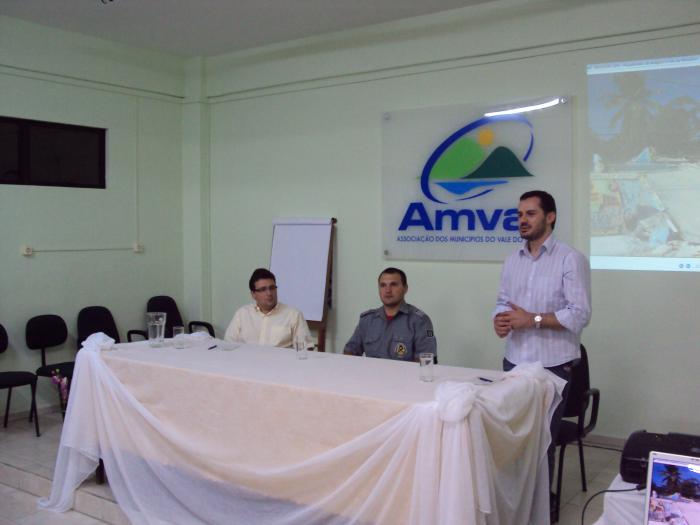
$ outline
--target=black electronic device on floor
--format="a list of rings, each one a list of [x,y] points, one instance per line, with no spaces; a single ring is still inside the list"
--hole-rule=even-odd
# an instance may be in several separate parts
[[[622,452],[620,466],[620,473],[623,480],[630,483],[641,484],[646,482],[649,452],[655,451],[694,456],[700,456],[700,436],[687,434],[675,433],[661,434],[648,432],[644,429],[632,433],[626,442]]]

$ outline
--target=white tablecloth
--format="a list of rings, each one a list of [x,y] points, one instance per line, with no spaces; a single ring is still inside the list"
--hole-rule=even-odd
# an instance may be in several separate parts
[[[110,485],[121,508],[134,523],[258,523],[291,524],[331,523],[500,524],[547,524],[549,491],[546,452],[549,441],[549,420],[563,383],[539,366],[522,367],[509,374],[436,365],[434,383],[418,382],[418,364],[312,352],[306,361],[298,360],[292,350],[193,339],[191,349],[149,348],[145,342],[117,346],[116,350],[100,351],[96,345],[84,347],[78,354],[51,495],[42,505],[59,512],[71,508],[75,490],[103,458]],[[483,385],[479,375],[497,380]]]

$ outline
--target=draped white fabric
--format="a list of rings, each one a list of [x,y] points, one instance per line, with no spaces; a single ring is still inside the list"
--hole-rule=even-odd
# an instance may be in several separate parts
[[[518,367],[509,374],[489,372],[490,377],[504,377],[488,385],[477,384],[483,371],[437,366],[435,384],[419,384],[417,364],[334,355],[316,355],[305,362],[296,360],[293,351],[244,346],[231,352],[207,352],[206,346],[183,351],[125,344],[116,352],[99,351],[107,336],[94,334],[78,355],[50,498],[39,503],[44,507],[61,512],[72,508],[75,489],[96,469],[98,458],[103,458],[110,486],[120,506],[133,523],[281,524],[290,525],[358,523],[541,525],[549,521],[547,449],[552,408],[558,400],[564,383],[538,365]],[[379,368],[383,386],[357,385],[359,377],[370,377]],[[260,370],[260,362],[277,371]]]

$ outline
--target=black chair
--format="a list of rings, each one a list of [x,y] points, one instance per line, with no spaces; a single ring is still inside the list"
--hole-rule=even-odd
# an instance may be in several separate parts
[[[62,362],[53,364],[46,364],[46,348],[63,345],[67,339],[67,329],[65,321],[59,315],[48,314],[34,317],[29,320],[26,325],[26,344],[29,349],[41,350],[42,366],[35,371],[37,376],[50,378],[57,373],[66,378],[69,386],[73,373],[75,361]],[[61,392],[60,384],[57,387],[62,413],[65,417],[66,403]]]
[[[562,419],[556,444],[560,447],[557,480],[556,503],[556,516],[558,520],[560,506],[564,455],[566,447],[569,443],[577,442],[578,444],[582,490],[587,491],[583,444],[582,439],[593,430],[597,422],[598,411],[600,398],[600,391],[595,388],[590,388],[589,367],[586,347],[580,345],[581,357],[578,363],[572,368],[570,385],[567,399],[562,418],[577,418],[573,421]],[[588,424],[586,424],[586,418],[589,406],[591,409]]]
[[[114,339],[116,343],[120,342],[119,334],[113,316],[109,309],[103,306],[91,306],[83,308],[78,314],[77,321],[77,339],[78,351],[83,343],[92,333],[101,332]]]
[[[80,310],[77,319],[77,341],[78,351],[81,347],[83,342],[91,335],[98,332],[102,332],[106,335],[114,339],[116,344],[120,342],[119,333],[111,311],[107,308],[103,306],[89,306]],[[106,481],[106,476],[102,459],[99,459],[99,463],[95,472],[97,484],[102,484]]]
[[[36,437],[40,436],[38,416],[36,406],[36,389],[37,377],[34,373],[23,371],[5,371],[0,373],[0,389],[8,389],[5,414],[4,417],[4,428],[7,428],[11,399],[12,389],[16,387],[26,386],[30,386],[32,398],[29,419],[30,423],[34,417]],[[4,327],[0,324],[0,353],[4,353],[8,346],[8,338],[7,333]]]
[[[164,338],[172,338],[173,326],[183,326],[183,321],[176,303],[172,297],[168,296],[154,296],[149,299],[147,303],[146,312],[166,312],[166,323],[164,333]],[[201,321],[191,321],[188,325],[188,332],[192,333],[197,327],[202,327],[206,329],[212,337],[215,337],[213,326],[209,323]],[[127,338],[129,342],[133,341],[133,336],[139,336],[144,339],[148,337],[146,332],[142,330],[130,330],[127,334]]]

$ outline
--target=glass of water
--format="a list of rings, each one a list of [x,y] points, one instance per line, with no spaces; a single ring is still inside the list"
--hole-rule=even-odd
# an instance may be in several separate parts
[[[177,349],[184,349],[186,346],[185,334],[185,330],[184,326],[173,326],[173,337],[174,347]]]
[[[420,373],[420,380],[424,382],[433,382],[433,372],[434,354],[431,352],[419,353]]]
[[[297,359],[304,360],[308,358],[307,343],[304,337],[294,338],[294,346],[297,355]]]

